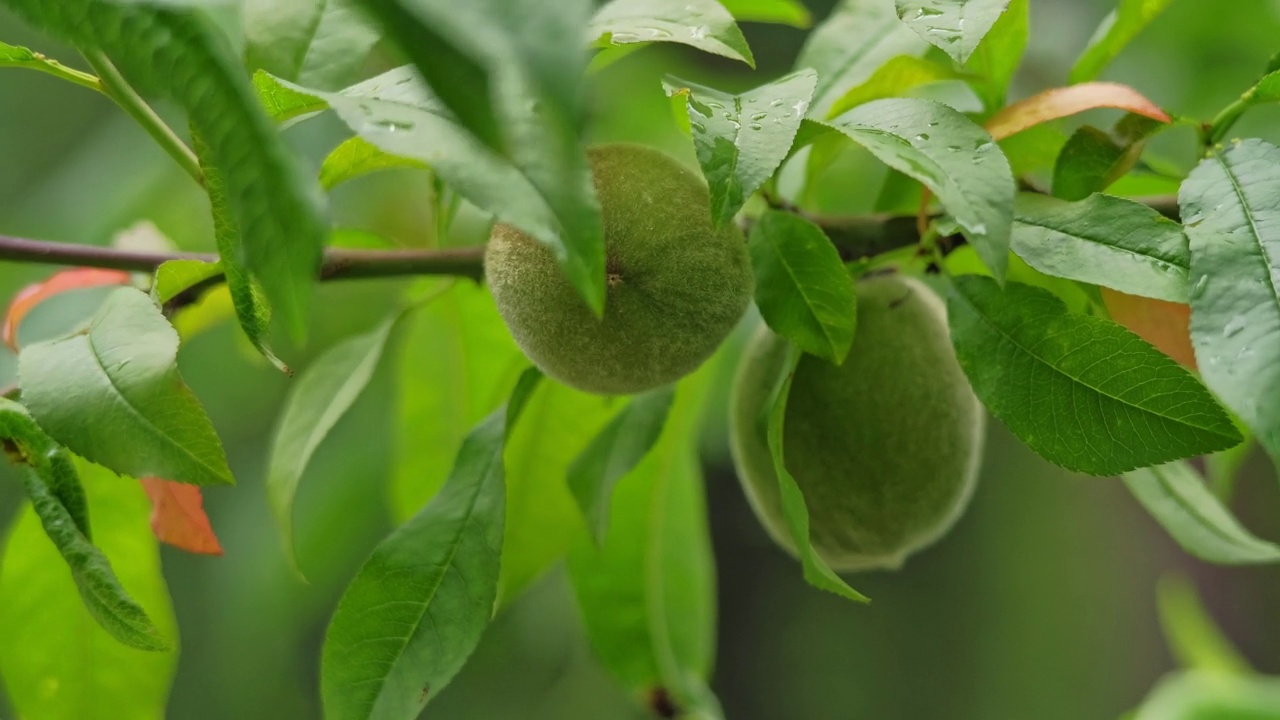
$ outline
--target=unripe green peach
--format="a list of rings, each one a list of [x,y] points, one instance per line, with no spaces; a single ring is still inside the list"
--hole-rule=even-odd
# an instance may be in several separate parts
[[[693,371],[714,352],[743,314],[751,298],[753,285],[749,256],[741,232],[731,223],[718,231],[712,226],[708,191],[700,177],[660,151],[633,144],[613,144],[589,150],[596,192],[601,205],[606,255],[607,289],[604,317],[596,318],[564,276],[551,251],[522,231],[501,224],[494,228],[485,257],[486,276],[500,313],[522,351],[549,376],[578,389],[599,394],[629,394],[668,384]]]
[[[943,303],[920,281],[896,275],[869,277],[858,284],[857,330],[851,351],[841,367],[807,354],[799,361],[785,413],[783,443],[785,463],[803,493],[809,511],[811,545],[837,571],[899,567],[907,556],[935,541],[960,517],[974,487],[985,429],[985,414],[959,367],[950,344]],[[781,508],[777,479],[766,439],[768,400],[785,364],[786,343],[765,328],[750,342],[739,370],[731,408],[733,453],[742,484],[758,517],[774,539],[794,554],[794,548]]]

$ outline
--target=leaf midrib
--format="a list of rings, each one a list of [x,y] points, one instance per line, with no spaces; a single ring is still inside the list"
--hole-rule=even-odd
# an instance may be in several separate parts
[[[1238,538],[1221,529],[1178,492],[1161,467],[1149,469],[1174,503],[1197,522],[1202,529],[1206,530],[1229,545],[1234,547],[1251,546],[1251,551],[1255,552],[1261,548],[1271,551],[1269,559],[1280,557],[1280,548],[1254,537]]]

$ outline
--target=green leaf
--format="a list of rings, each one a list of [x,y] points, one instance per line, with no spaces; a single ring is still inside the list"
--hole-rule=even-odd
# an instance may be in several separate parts
[[[919,99],[884,99],[861,105],[834,121],[832,125],[891,167],[912,177],[929,187],[942,203],[999,281],[1003,281],[1007,269],[1010,231],[1016,189],[1008,162],[989,134],[956,110],[936,102]]]
[[[294,95],[307,95],[332,108],[345,123],[364,140],[391,155],[423,162],[465,199],[495,216],[499,221],[523,229],[554,252],[568,271],[596,263],[596,259],[572,259],[578,254],[599,252],[599,283],[604,284],[602,239],[599,247],[574,246],[563,217],[558,217],[530,176],[477,142],[446,110],[410,67],[401,67],[337,93],[325,93],[292,86]],[[265,78],[259,81],[260,88],[268,82]]]
[[[94,90],[101,90],[101,85],[96,76],[70,68],[53,59],[24,47],[14,46],[0,42],[0,68],[9,67],[24,68],[42,72]]]
[[[180,378],[176,364],[179,337],[146,293],[127,287],[112,291],[86,330],[69,337],[26,346],[19,356],[19,374],[23,400],[41,427],[57,441],[89,460],[131,477],[158,477],[199,485],[234,483],[220,442],[201,405]]]
[[[674,386],[667,386],[638,396],[613,418],[609,423],[574,460],[568,469],[567,482],[597,545],[603,545],[607,534],[611,496],[617,482],[632,471],[657,443],[667,419],[674,397]]]
[[[275,367],[286,374],[291,372],[287,365],[275,355],[267,339],[272,313],[271,307],[260,284],[250,274],[245,258],[244,236],[228,194],[229,188],[224,173],[210,161],[211,151],[193,125],[193,143],[200,162],[211,207],[215,239],[220,259],[220,264],[240,326],[252,345]]]
[[[342,183],[365,175],[389,169],[404,168],[427,169],[427,165],[419,160],[399,156],[384,152],[380,148],[361,137],[355,136],[338,145],[323,161],[319,176],[321,186],[326,190],[330,190]]]
[[[390,37],[395,38],[439,99],[437,106],[448,109],[454,128],[474,137],[518,170],[523,194],[531,188],[540,210],[553,220],[548,233],[546,221],[519,226],[552,248],[568,279],[594,313],[602,316],[605,298],[605,256],[602,224],[582,137],[586,109],[583,82],[588,60],[586,49],[573,39],[585,36],[592,0],[559,0],[555,2],[512,2],[508,0],[474,0],[463,4],[450,0],[364,0]],[[413,139],[422,144],[432,131],[420,126],[439,123],[411,112],[407,127],[395,115],[365,118],[375,126],[373,136],[355,127],[366,139],[389,152],[426,161],[466,198],[466,194],[438,163],[415,152],[400,152],[378,136],[419,128]],[[476,202],[490,212],[502,208]],[[442,140],[430,144],[439,149]]]
[[[1135,37],[1170,4],[1171,0],[1120,0],[1118,7],[1104,18],[1070,72],[1070,82],[1074,84],[1095,79],[1101,72],[1123,49]]]
[[[956,79],[964,76],[952,68],[930,60],[909,55],[900,55],[887,61],[862,83],[850,89],[832,104],[826,115],[827,118],[833,118],[855,107],[874,100],[900,96],[915,88],[937,82]]]
[[[1280,291],[1276,286],[1280,263],[1280,210],[1274,201],[1280,191],[1280,149],[1258,139],[1233,143],[1203,160],[1180,186],[1179,202],[1191,249],[1190,305],[1192,342],[1204,382],[1242,419],[1273,458],[1280,458],[1280,404],[1270,401],[1280,393]]]
[[[761,418],[767,425],[767,439],[779,485],[781,503],[785,521],[800,559],[805,580],[814,587],[857,602],[869,602],[868,598],[852,588],[835,574],[811,545],[809,514],[802,491],[785,464],[783,437],[787,403],[796,368],[801,355],[797,348],[792,346],[777,387],[769,404],[767,418]]]
[[[697,433],[704,410],[709,365],[677,386],[675,401],[657,446],[616,487],[612,498],[611,525],[604,545],[598,548],[588,532],[579,532],[567,558],[570,576],[593,650],[604,668],[633,692],[670,697],[682,717],[719,717],[714,699],[705,688],[715,653],[715,575],[697,447]]]
[[[1095,475],[1113,475],[1139,468],[1225,449],[1242,440],[1228,416],[1199,381],[1181,366],[1118,324],[1092,316],[1069,314],[1064,303],[1048,291],[1010,282],[1003,292],[993,280],[975,275],[955,277],[948,310],[952,336],[959,360],[975,391],[986,407],[1026,444],[1048,460],[1068,469]]]
[[[263,69],[277,76],[311,87],[333,90],[346,86],[359,78],[380,35],[349,0],[247,0],[242,7],[246,62],[253,69]]]
[[[177,653],[140,650],[122,644],[99,625],[81,600],[72,576],[60,568],[59,551],[43,531],[40,518],[29,506],[21,512],[8,534],[0,577],[0,669],[11,704],[20,717],[47,720],[113,720],[162,717],[177,662]],[[94,516],[94,539],[112,562],[119,581],[150,611],[160,636],[176,637],[177,627],[161,568],[158,546],[146,522],[152,508],[139,484],[83,462],[78,466]],[[86,565],[95,563],[94,554],[104,570],[107,562],[86,540],[76,554]],[[69,523],[62,523],[59,532],[75,532]],[[94,580],[93,587],[105,593],[108,586]]]
[[[311,291],[320,262],[327,224],[320,194],[314,182],[306,183],[290,153],[254,99],[253,90],[221,31],[201,11],[185,8],[159,8],[140,3],[121,3],[104,0],[64,0],[55,4],[41,0],[3,0],[29,23],[77,46],[103,50],[130,82],[142,91],[172,98],[186,110],[194,129],[208,146],[208,162],[222,172],[230,215],[242,234],[241,253],[234,256],[261,284],[275,309],[296,338],[304,334]]]
[[[754,68],[754,60],[751,51],[728,9],[717,0],[612,0],[600,8],[591,19],[587,33],[588,41],[601,48],[651,42],[671,42],[685,44],[703,51],[741,61]]]
[[[1194,586],[1182,576],[1168,576],[1161,579],[1157,589],[1158,608],[1163,631],[1172,653],[1182,666],[1188,669],[1228,675],[1246,675],[1252,673],[1252,668],[1220,630],[1204,608]]]
[[[200,260],[190,260],[180,259],[163,262],[156,270],[151,287],[151,297],[156,304],[162,306],[170,302],[177,296],[197,285],[223,275],[221,262],[208,262]]]
[[[811,99],[816,81],[816,74],[810,70],[802,70],[764,86],[736,95],[671,78],[664,82],[668,95],[683,94],[687,101],[687,111],[697,157],[710,189],[712,219],[717,227],[730,223],[751,195],[771,177],[788,155]]]
[[[780,24],[801,28],[808,28],[812,21],[811,14],[800,0],[720,0],[733,17],[739,21]]]
[[[1198,672],[1187,672],[1172,675],[1161,681],[1147,698],[1131,720],[1272,720],[1280,716],[1280,678],[1252,676],[1245,677]]]
[[[266,482],[269,500],[289,559],[294,568],[298,568],[293,529],[293,505],[299,483],[315,450],[369,384],[393,329],[403,313],[397,312],[368,333],[347,338],[326,350],[304,371],[291,387],[274,436]]]
[[[495,411],[465,438],[448,480],[437,497],[416,516],[380,543],[345,592],[329,626],[323,650],[321,686],[326,718],[333,720],[411,720],[447,685],[473,651],[490,620],[496,601],[505,512],[503,458],[505,440],[541,375],[531,369],[522,376],[506,407]]]
[[[922,55],[928,45],[898,19],[892,8],[882,0],[843,0],[809,36],[796,62],[796,69],[809,68],[817,71],[818,81],[809,115],[816,118],[826,117],[833,103],[850,89],[867,81],[881,65],[900,55]]]
[[[1004,106],[1009,86],[1020,64],[1029,36],[1029,0],[1012,0],[1005,11],[978,45],[965,67],[974,77],[969,83],[981,100],[986,111],[991,114]]]
[[[1032,267],[1047,274],[1107,287],[1130,294],[1182,303],[1187,303],[1190,253],[1181,225],[1144,204],[1107,195],[1095,194],[1080,202],[1071,203],[1037,194],[1023,193],[1017,197],[1012,238],[1012,249]]]
[[[790,212],[769,210],[754,223],[749,240],[749,246],[755,278],[756,304],[769,327],[807,352],[839,364],[843,362],[852,344],[855,329],[856,301],[852,279],[835,248],[820,227]]]
[[[1129,114],[1116,124],[1115,132],[1109,134],[1090,126],[1084,126],[1076,130],[1061,149],[1055,163],[1052,185],[1054,196],[1068,200],[1080,200],[1095,192],[1103,191],[1128,173],[1139,160],[1147,137],[1166,125],[1136,114]]]
[[[278,123],[283,123],[326,110],[329,106],[323,98],[294,88],[266,72],[260,70],[253,74],[253,86],[259,102],[270,119]]]
[[[899,18],[926,41],[942,50],[959,63],[966,63],[983,38],[1005,11],[1011,0],[895,0],[896,11]]]
[[[1198,472],[1183,461],[1124,473],[1123,479],[1133,495],[1187,552],[1205,561],[1221,564],[1267,563],[1280,561],[1280,547],[1257,538],[1243,528],[1230,512],[1211,492]]]

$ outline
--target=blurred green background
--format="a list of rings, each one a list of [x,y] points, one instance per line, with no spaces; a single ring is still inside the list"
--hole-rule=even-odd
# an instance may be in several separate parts
[[[1221,569],[1182,555],[1114,479],[1082,478],[1048,466],[992,422],[982,480],[970,511],[943,542],[913,559],[899,572],[857,576],[852,583],[875,602],[857,607],[804,585],[797,565],[769,542],[744,503],[717,428],[707,434],[706,473],[719,582],[719,659],[713,685],[731,720],[799,720],[948,718],[952,720],[1113,718],[1135,705],[1173,664],[1160,634],[1154,598],[1156,580],[1178,569],[1195,579],[1207,604],[1246,656],[1263,672],[1280,673],[1280,574],[1273,569]],[[312,461],[299,502],[299,546],[312,582],[302,585],[288,572],[262,485],[268,441],[289,381],[252,356],[233,324],[225,322],[183,344],[181,371],[206,405],[225,443],[240,486],[206,492],[206,505],[226,552],[222,558],[196,557],[166,548],[162,555],[182,634],[182,650],[168,716],[185,720],[318,718],[318,658],[325,625],[342,588],[389,525],[385,496],[396,396],[387,366]],[[198,190],[106,99],[34,72],[0,72],[0,234],[98,245],[137,220],[150,219],[184,249],[210,248],[207,211]],[[563,574],[557,569],[498,617],[469,666],[429,707],[427,718],[641,718],[636,704],[592,663]],[[1251,83],[1280,44],[1280,2],[1177,0],[1104,75],[1133,85],[1174,113],[1209,117]],[[675,129],[658,79],[666,72],[730,88],[756,84],[789,69],[805,35],[800,29],[745,25],[760,66],[757,72],[667,46],[631,54],[594,79],[594,137],[649,142],[691,159],[691,150]],[[334,194],[335,214],[344,225],[373,228],[408,245],[430,236],[429,178],[403,170],[351,183]],[[1065,82],[1069,65],[1112,3],[1108,0],[1032,0],[1032,39],[1012,98]],[[404,284],[374,281],[327,284],[320,291],[308,347],[281,349],[298,367],[340,337],[366,329],[388,309]],[[1273,469],[1259,453],[1245,468],[1234,507],[1257,534],[1280,539],[1280,499]],[[42,305],[24,328],[24,340],[54,334],[90,311],[100,295],[85,291]],[[851,211],[868,208],[879,174],[864,157],[851,153],[829,192]],[[319,122],[289,133],[292,144],[314,165],[342,134],[337,124]],[[35,34],[0,12],[0,38],[77,63],[74,53]],[[49,267],[0,265],[0,297],[47,274]],[[1280,110],[1256,110],[1236,129],[1240,135],[1280,136]],[[1189,138],[1171,131],[1152,149],[1185,168],[1195,161]],[[19,507],[18,483],[0,479],[0,521]],[[476,242],[482,224],[473,217],[459,226],[457,240]],[[0,386],[13,382],[14,358],[0,354]],[[816,19],[828,13],[831,0],[809,0]],[[0,719],[13,716],[0,695]]]

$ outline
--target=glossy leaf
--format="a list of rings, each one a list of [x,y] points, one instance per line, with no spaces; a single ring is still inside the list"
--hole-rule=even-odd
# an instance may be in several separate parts
[[[697,157],[710,189],[712,219],[718,227],[730,222],[750,197],[771,177],[787,156],[809,105],[817,78],[812,70],[803,70],[737,96],[669,77],[665,84],[669,95],[682,94],[686,99],[688,116]]]
[[[66,338],[34,344],[24,348],[19,358],[19,376],[23,400],[42,428],[73,452],[122,474],[138,477],[156,476],[198,485],[234,483],[220,442],[201,405],[179,376],[176,363],[179,336],[147,295],[134,288],[120,288],[108,296],[87,331]]]
[[[367,100],[340,114],[346,121],[366,104],[373,116],[362,118],[352,129],[390,153],[426,161],[466,198],[466,190],[427,154],[442,147],[453,153],[448,136],[460,134],[470,145],[488,149],[501,164],[518,168],[519,192],[537,199],[539,222],[514,223],[551,247],[571,283],[596,315],[602,315],[605,297],[604,246],[602,223],[581,134],[586,112],[583,82],[588,60],[586,48],[571,39],[585,36],[592,0],[559,0],[553,3],[482,0],[460,3],[450,0],[363,0],[389,36],[395,39],[438,98],[430,118],[405,109],[376,108]],[[452,126],[446,133],[429,128],[447,114]],[[506,204],[475,203],[490,211],[502,212]],[[403,144],[425,146],[426,150],[415,152],[396,149]],[[497,187],[512,188],[511,180],[503,180]],[[376,80],[361,84],[370,91]],[[398,132],[397,142],[384,137]]]
[[[742,61],[754,68],[754,57],[728,9],[717,0],[610,0],[599,9],[591,20],[587,33],[588,39],[598,47],[604,47],[653,42],[673,42],[688,45],[703,51]]]
[[[1071,83],[1079,83],[1094,79],[1124,48],[1137,35],[1169,5],[1172,0],[1119,0],[1118,7],[1104,18],[1070,71]]]
[[[909,55],[902,55],[891,59],[877,69],[864,82],[850,89],[833,104],[826,114],[828,118],[835,117],[859,105],[875,100],[899,96],[917,87],[940,81],[957,79],[963,76],[952,68],[934,61]]]
[[[1188,669],[1231,675],[1248,675],[1253,670],[1216,624],[1204,607],[1194,586],[1180,575],[1161,578],[1157,595],[1159,614],[1165,637],[1172,653],[1182,666]]]
[[[330,190],[344,182],[369,174],[389,169],[402,168],[427,169],[427,165],[419,160],[394,155],[386,152],[359,136],[355,136],[338,145],[325,159],[322,164],[319,177],[323,189]]]
[[[502,455],[508,428],[514,425],[540,374],[531,370],[523,375],[507,406],[494,412],[465,438],[451,473],[439,495],[415,517],[389,535],[377,547],[343,595],[328,630],[323,650],[321,687],[326,717],[335,720],[413,720],[431,698],[445,687],[473,651],[491,617],[496,599],[505,510]]]
[[[966,63],[983,38],[1010,4],[1010,0],[894,0],[898,17],[926,41],[942,50],[959,63]]]
[[[998,280],[1003,280],[1007,267],[1015,187],[1009,164],[989,134],[954,109],[932,101],[916,99],[884,99],[861,105],[832,122],[835,127],[891,167],[925,184],[939,199]]]
[[[151,297],[158,304],[162,306],[170,302],[177,296],[197,285],[223,275],[221,262],[207,262],[200,260],[186,260],[180,259],[163,262],[156,270],[151,287]]]
[[[12,708],[22,717],[46,720],[110,720],[163,717],[178,653],[139,650],[126,646],[106,632],[86,609],[69,574],[60,568],[59,552],[46,536],[36,513],[26,507],[8,532],[3,565],[0,569],[0,670]],[[81,462],[78,469],[94,514],[94,539],[111,560],[120,581],[149,611],[160,636],[175,637],[177,628],[161,569],[157,544],[146,525],[148,504],[138,484],[116,477],[104,470]]]
[[[971,74],[970,85],[982,101],[986,112],[994,112],[1004,105],[1009,86],[1020,64],[1029,36],[1029,0],[1012,0],[974,51],[966,65],[966,70]]]
[[[1111,288],[1130,294],[1183,303],[1187,302],[1190,250],[1181,226],[1145,204],[1111,196],[1095,194],[1080,202],[1070,203],[1038,194],[1024,193],[1017,198],[1012,239],[1013,250],[1032,267],[1047,274]]]
[[[674,386],[668,386],[639,395],[612,419],[609,423],[574,460],[568,469],[567,482],[597,544],[602,546],[606,538],[613,489],[617,482],[632,471],[644,458],[658,441],[668,416],[674,396]]]
[[[674,404],[660,439],[644,460],[618,483],[613,494],[610,527],[604,546],[598,548],[588,533],[580,531],[567,559],[570,575],[591,645],[602,666],[633,693],[667,699],[681,717],[716,717],[714,698],[708,698],[704,684],[711,671],[715,645],[715,576],[696,441],[709,373],[705,368],[678,385]]]
[[[1280,210],[1274,201],[1280,190],[1280,149],[1258,139],[1234,143],[1204,159],[1182,184],[1178,198],[1191,249],[1191,337],[1200,370],[1206,383],[1245,423],[1272,457],[1280,459],[1280,405],[1269,400],[1280,395],[1280,230]]]
[[[1096,475],[1109,475],[1225,449],[1242,441],[1232,422],[1205,387],[1191,374],[1137,336],[1115,323],[1091,316],[1069,314],[1064,303],[1047,291],[1013,282],[1003,291],[989,278],[967,274],[954,279],[949,308],[951,331],[958,358],[978,397],[1023,442],[1050,461],[1071,470]]]
[[[800,353],[793,347],[786,363],[786,368],[769,406],[767,420],[767,439],[779,485],[781,506],[786,524],[801,561],[804,578],[811,585],[852,601],[869,602],[868,598],[852,588],[834,573],[811,544],[809,514],[802,491],[785,465],[784,431],[786,406]]]
[[[882,0],[843,0],[809,36],[796,62],[796,69],[810,68],[817,72],[818,82],[810,109],[810,117],[825,118],[834,102],[854,87],[866,82],[881,65],[900,55],[922,55],[928,45],[898,19],[892,8]]]
[[[222,555],[222,549],[203,506],[203,496],[199,487],[157,478],[142,478],[140,481],[152,505],[150,525],[156,538],[166,544],[196,554]]]
[[[330,90],[339,89],[357,80],[379,38],[378,33],[350,0],[302,0],[286,2],[275,0],[245,0],[242,7],[246,62],[252,69],[264,69],[275,75],[306,86]]]
[[[3,341],[14,352],[18,351],[18,331],[24,317],[39,304],[51,297],[68,291],[99,286],[127,284],[130,280],[130,274],[124,271],[94,268],[77,268],[56,273],[44,281],[28,285],[16,293],[5,312],[3,327]]]
[[[1267,563],[1280,561],[1280,547],[1257,538],[1246,530],[1210,491],[1200,474],[1184,461],[1124,473],[1124,480],[1130,491],[1147,510],[1186,551],[1205,561],[1221,564]]]
[[[985,123],[986,129],[997,139],[1002,139],[1043,123],[1077,114],[1089,110],[1103,108],[1121,109],[1163,123],[1171,122],[1171,118],[1158,106],[1129,86],[1111,82],[1090,82],[1077,85],[1049,89],[1004,108]]]
[[[856,306],[853,282],[838,253],[820,227],[795,214],[781,211],[767,211],[753,224],[749,244],[755,278],[755,297],[762,316],[774,332],[792,341],[803,350],[838,364],[843,362],[852,344],[855,328]]]
[[[317,357],[292,385],[274,436],[267,475],[268,497],[290,561],[297,568],[293,532],[293,506],[298,487],[313,453],[339,420],[352,406],[369,383],[400,314],[396,313],[368,333],[350,337],[336,344]]]
[[[781,24],[799,28],[808,28],[812,21],[811,13],[800,0],[719,0],[737,21]]]

